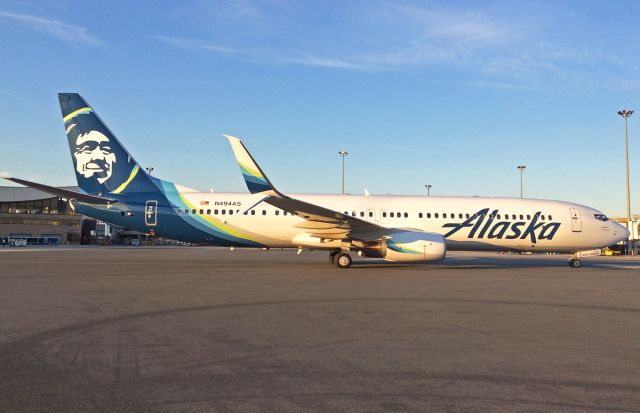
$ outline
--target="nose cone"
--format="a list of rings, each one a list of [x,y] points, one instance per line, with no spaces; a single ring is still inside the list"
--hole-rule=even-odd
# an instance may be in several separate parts
[[[625,227],[624,226],[617,223],[613,223],[614,227],[614,239],[615,243],[617,243],[623,241],[628,240],[630,236],[630,231]]]

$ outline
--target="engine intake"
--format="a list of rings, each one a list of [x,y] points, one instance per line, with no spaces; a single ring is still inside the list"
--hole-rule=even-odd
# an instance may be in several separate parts
[[[446,254],[446,244],[442,234],[412,230],[407,230],[397,229],[388,233],[385,239],[367,243],[362,250],[363,255],[372,258],[382,258],[387,261],[402,262],[414,262],[437,261],[443,260]]]

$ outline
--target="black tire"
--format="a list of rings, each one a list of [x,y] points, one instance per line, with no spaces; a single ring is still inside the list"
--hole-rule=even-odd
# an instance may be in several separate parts
[[[573,259],[569,261],[569,265],[573,268],[579,268],[583,265],[582,264],[581,260],[577,259]]]
[[[335,265],[335,259],[336,255],[340,253],[339,249],[338,251],[330,251],[330,254],[329,259],[331,264]]]
[[[352,260],[349,254],[341,252],[334,257],[334,264],[339,268],[348,268],[352,265]]]

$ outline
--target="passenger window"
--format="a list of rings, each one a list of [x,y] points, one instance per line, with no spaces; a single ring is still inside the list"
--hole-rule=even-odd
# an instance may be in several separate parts
[[[419,218],[423,218],[423,213],[419,212],[421,213],[418,214]]]
[[[192,214],[196,214],[197,212],[197,210],[196,209],[192,209]]]
[[[182,211],[179,207],[177,210],[177,214],[181,214],[182,212]]]
[[[552,220],[552,216],[550,215],[548,215],[548,219],[551,220]]]
[[[207,215],[211,215],[211,210],[209,209],[207,209]]]
[[[234,210],[233,212],[233,210],[229,210],[229,215],[233,215]]]
[[[467,213],[466,216],[467,219],[471,216]]]
[[[383,211],[382,216],[386,218],[387,217],[387,213],[385,211],[384,213]]]
[[[251,210],[251,215],[255,215],[255,210]]]
[[[276,210],[275,213],[276,216],[278,216],[280,211],[278,210]]]
[[[405,218],[408,218],[408,213],[405,212],[404,215]]]
[[[390,217],[394,218],[392,217],[394,217],[394,213],[392,211],[390,214]]]
[[[397,216],[399,219],[402,215],[400,212],[397,212]]]
[[[512,217],[513,220],[516,220],[517,218],[515,214],[513,214]]]
[[[267,211],[266,210],[262,210],[262,215],[267,215]]]
[[[201,216],[204,212],[203,209],[200,209],[199,212]]]
[[[221,214],[224,215],[226,214],[226,210],[222,209],[224,210],[221,210]]]
[[[443,218],[447,218],[447,214],[445,213],[443,213]]]
[[[463,214],[461,213],[459,213],[459,218],[462,219],[463,218]]]
[[[189,210],[187,209],[184,210],[185,214],[189,214]]]
[[[524,219],[524,217],[521,213],[521,215],[519,215],[519,219],[522,220]]]
[[[439,218],[439,214],[437,213],[435,213],[434,216],[435,218]]]
[[[373,217],[374,215],[372,211],[369,212],[369,217]]]
[[[531,218],[529,214],[527,214],[527,220],[530,220]]]
[[[501,215],[499,214],[497,214],[497,219],[501,219]]]
[[[428,213],[426,214],[427,218],[431,218],[431,213]]]
[[[364,217],[365,215],[366,214],[362,211],[360,211],[360,217]]]
[[[541,214],[537,214],[541,220],[545,220],[545,216]]]

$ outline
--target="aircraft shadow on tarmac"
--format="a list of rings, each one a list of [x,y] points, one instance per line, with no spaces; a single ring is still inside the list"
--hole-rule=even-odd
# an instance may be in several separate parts
[[[484,257],[461,257],[457,256],[447,257],[444,261],[436,263],[397,263],[380,260],[353,261],[351,269],[363,269],[375,267],[396,268],[414,268],[419,267],[439,269],[490,269],[513,268],[570,268],[568,264],[568,256],[563,255],[553,256],[544,256],[506,256]],[[584,268],[619,270],[640,270],[640,259],[627,259],[616,257],[587,257],[581,258]]]

